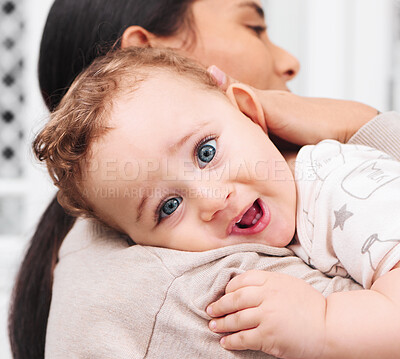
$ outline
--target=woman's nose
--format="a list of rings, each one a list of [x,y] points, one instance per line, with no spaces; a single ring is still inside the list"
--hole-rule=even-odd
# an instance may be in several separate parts
[[[286,81],[293,79],[298,73],[300,69],[300,64],[297,58],[282,48],[272,43],[273,48],[274,60],[275,70],[278,75]]]

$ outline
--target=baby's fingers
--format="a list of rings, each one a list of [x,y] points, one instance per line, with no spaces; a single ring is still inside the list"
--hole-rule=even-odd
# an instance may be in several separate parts
[[[262,301],[262,296],[260,295],[260,291],[258,287],[244,287],[246,288],[241,288],[234,292],[229,293],[225,295],[215,302],[209,305],[206,310],[208,314],[212,317],[219,317],[239,311],[245,309],[255,307],[260,305]]]
[[[261,320],[260,312],[258,308],[252,308],[248,309],[245,309],[221,318],[211,320],[209,324],[209,328],[213,331],[217,333],[237,332],[238,331],[255,328],[260,324],[260,318]]]
[[[236,291],[241,288],[249,286],[260,286],[264,285],[268,278],[274,274],[266,271],[256,270],[250,270],[238,275],[229,281],[224,292],[228,293]]]
[[[230,350],[262,350],[262,339],[260,334],[256,327],[252,329],[240,331],[236,333],[221,338],[220,343],[223,348]]]

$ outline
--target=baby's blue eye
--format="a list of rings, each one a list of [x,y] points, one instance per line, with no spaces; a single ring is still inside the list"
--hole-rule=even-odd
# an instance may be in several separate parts
[[[200,168],[203,168],[207,166],[207,164],[211,162],[215,156],[216,152],[216,140],[212,139],[200,145],[197,150],[197,157],[198,163]]]
[[[182,199],[181,197],[177,197],[175,198],[171,198],[166,201],[162,206],[160,210],[160,218],[164,218],[172,214],[179,206],[182,201]]]

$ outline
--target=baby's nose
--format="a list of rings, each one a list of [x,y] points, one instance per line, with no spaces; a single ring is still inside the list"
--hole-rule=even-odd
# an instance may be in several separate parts
[[[227,205],[227,200],[230,194],[225,191],[217,191],[215,192],[204,194],[199,199],[199,211],[201,220],[207,222],[212,221],[217,215],[219,213],[226,209]]]

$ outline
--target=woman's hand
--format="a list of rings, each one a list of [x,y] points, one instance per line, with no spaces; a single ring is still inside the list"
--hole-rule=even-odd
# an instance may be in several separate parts
[[[230,333],[221,339],[221,344],[225,349],[234,350],[243,350],[248,349],[262,351],[280,358],[304,358],[309,359],[322,357],[325,343],[325,318],[326,300],[322,295],[303,280],[280,273],[252,270],[235,277],[227,285],[225,295],[217,301],[208,306],[207,313],[213,318],[209,324],[210,329],[217,333]]]
[[[352,101],[328,99],[322,98],[312,98],[302,97],[286,91],[268,90],[260,90],[251,88],[261,103],[265,116],[268,133],[285,141],[298,145],[315,144],[324,139],[334,139],[339,141],[345,143],[365,124],[377,115],[378,111],[374,108],[364,104]],[[230,78],[223,72],[215,66],[211,66],[208,70],[213,76],[224,91],[240,91],[240,84],[234,85],[238,82]]]

